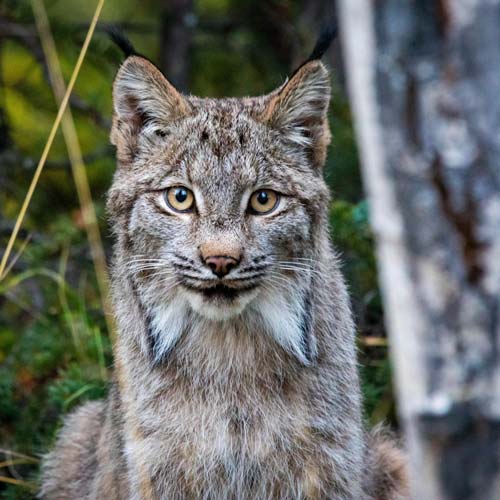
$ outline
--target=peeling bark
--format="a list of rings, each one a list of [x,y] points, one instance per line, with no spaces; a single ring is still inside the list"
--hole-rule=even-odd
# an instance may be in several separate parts
[[[351,97],[379,257],[381,281],[385,300],[402,421],[407,434],[413,474],[413,494],[416,499],[492,500],[500,498],[500,166],[500,0],[452,0],[404,2],[397,0],[339,0],[339,13]]]

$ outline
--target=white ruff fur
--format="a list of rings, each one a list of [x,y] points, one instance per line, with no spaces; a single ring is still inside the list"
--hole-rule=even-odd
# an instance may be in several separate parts
[[[309,361],[304,350],[302,324],[305,313],[304,304],[304,293],[300,290],[263,289],[246,293],[231,302],[208,301],[197,293],[185,290],[178,290],[164,303],[155,305],[150,311],[151,330],[155,338],[155,360],[162,360],[186,331],[201,325],[208,326],[215,326],[221,329],[232,320],[241,320],[245,325],[247,330],[262,331],[272,338],[285,350],[296,357],[302,364],[307,365]],[[315,349],[314,343],[308,347]]]
[[[170,351],[186,329],[188,325],[189,316],[189,304],[181,294],[177,294],[170,298],[168,302],[164,304],[156,305],[152,308],[150,315],[151,326],[152,332],[155,337],[155,350],[153,354],[156,361],[159,361]]]

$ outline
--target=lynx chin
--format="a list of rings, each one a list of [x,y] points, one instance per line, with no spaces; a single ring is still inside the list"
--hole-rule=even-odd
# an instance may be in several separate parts
[[[181,95],[152,63],[131,51],[119,70],[113,85],[114,115],[110,141],[116,146],[117,168],[107,199],[107,212],[114,233],[113,300],[118,330],[113,381],[107,400],[87,403],[67,417],[53,451],[44,458],[40,497],[50,500],[146,500],[150,499],[263,500],[271,499],[400,500],[408,498],[405,456],[381,430],[369,433],[363,430],[352,315],[337,257],[329,241],[327,217],[330,195],[321,173],[330,140],[327,118],[330,96],[330,75],[318,58],[310,58],[281,86],[264,97],[213,99]]]

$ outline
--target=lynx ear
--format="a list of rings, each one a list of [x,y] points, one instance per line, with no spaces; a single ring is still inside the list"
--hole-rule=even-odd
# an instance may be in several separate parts
[[[330,141],[330,133],[327,118],[331,90],[328,72],[324,65],[319,60],[312,60],[301,66],[283,86],[272,94],[264,112],[261,118],[264,122],[282,132],[290,142],[307,149],[310,154],[314,166],[321,167],[324,163],[326,156],[326,149]]]
[[[114,116],[110,139],[117,148],[119,157],[133,152],[137,144],[137,137],[145,125],[153,124],[161,126],[190,113],[189,103],[170,83],[156,66],[143,57],[134,55],[127,58],[120,68],[114,82],[113,89],[113,96]]]

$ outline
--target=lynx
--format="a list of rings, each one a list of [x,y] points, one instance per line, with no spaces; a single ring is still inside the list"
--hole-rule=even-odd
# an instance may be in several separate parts
[[[107,210],[116,239],[112,280],[117,329],[114,378],[107,401],[89,402],[67,417],[54,449],[44,460],[41,498],[54,499],[155,499],[258,500],[271,499],[392,500],[408,498],[404,456],[394,444],[379,433],[364,433],[362,421],[353,321],[339,262],[329,240],[327,217],[330,195],[321,173],[330,140],[327,118],[330,95],[329,73],[319,59],[325,40],[307,61],[280,87],[264,97],[213,99],[182,95],[148,59],[136,54],[124,40],[119,41],[129,54],[118,71],[113,88],[114,114],[111,135],[119,163],[107,200]]]

